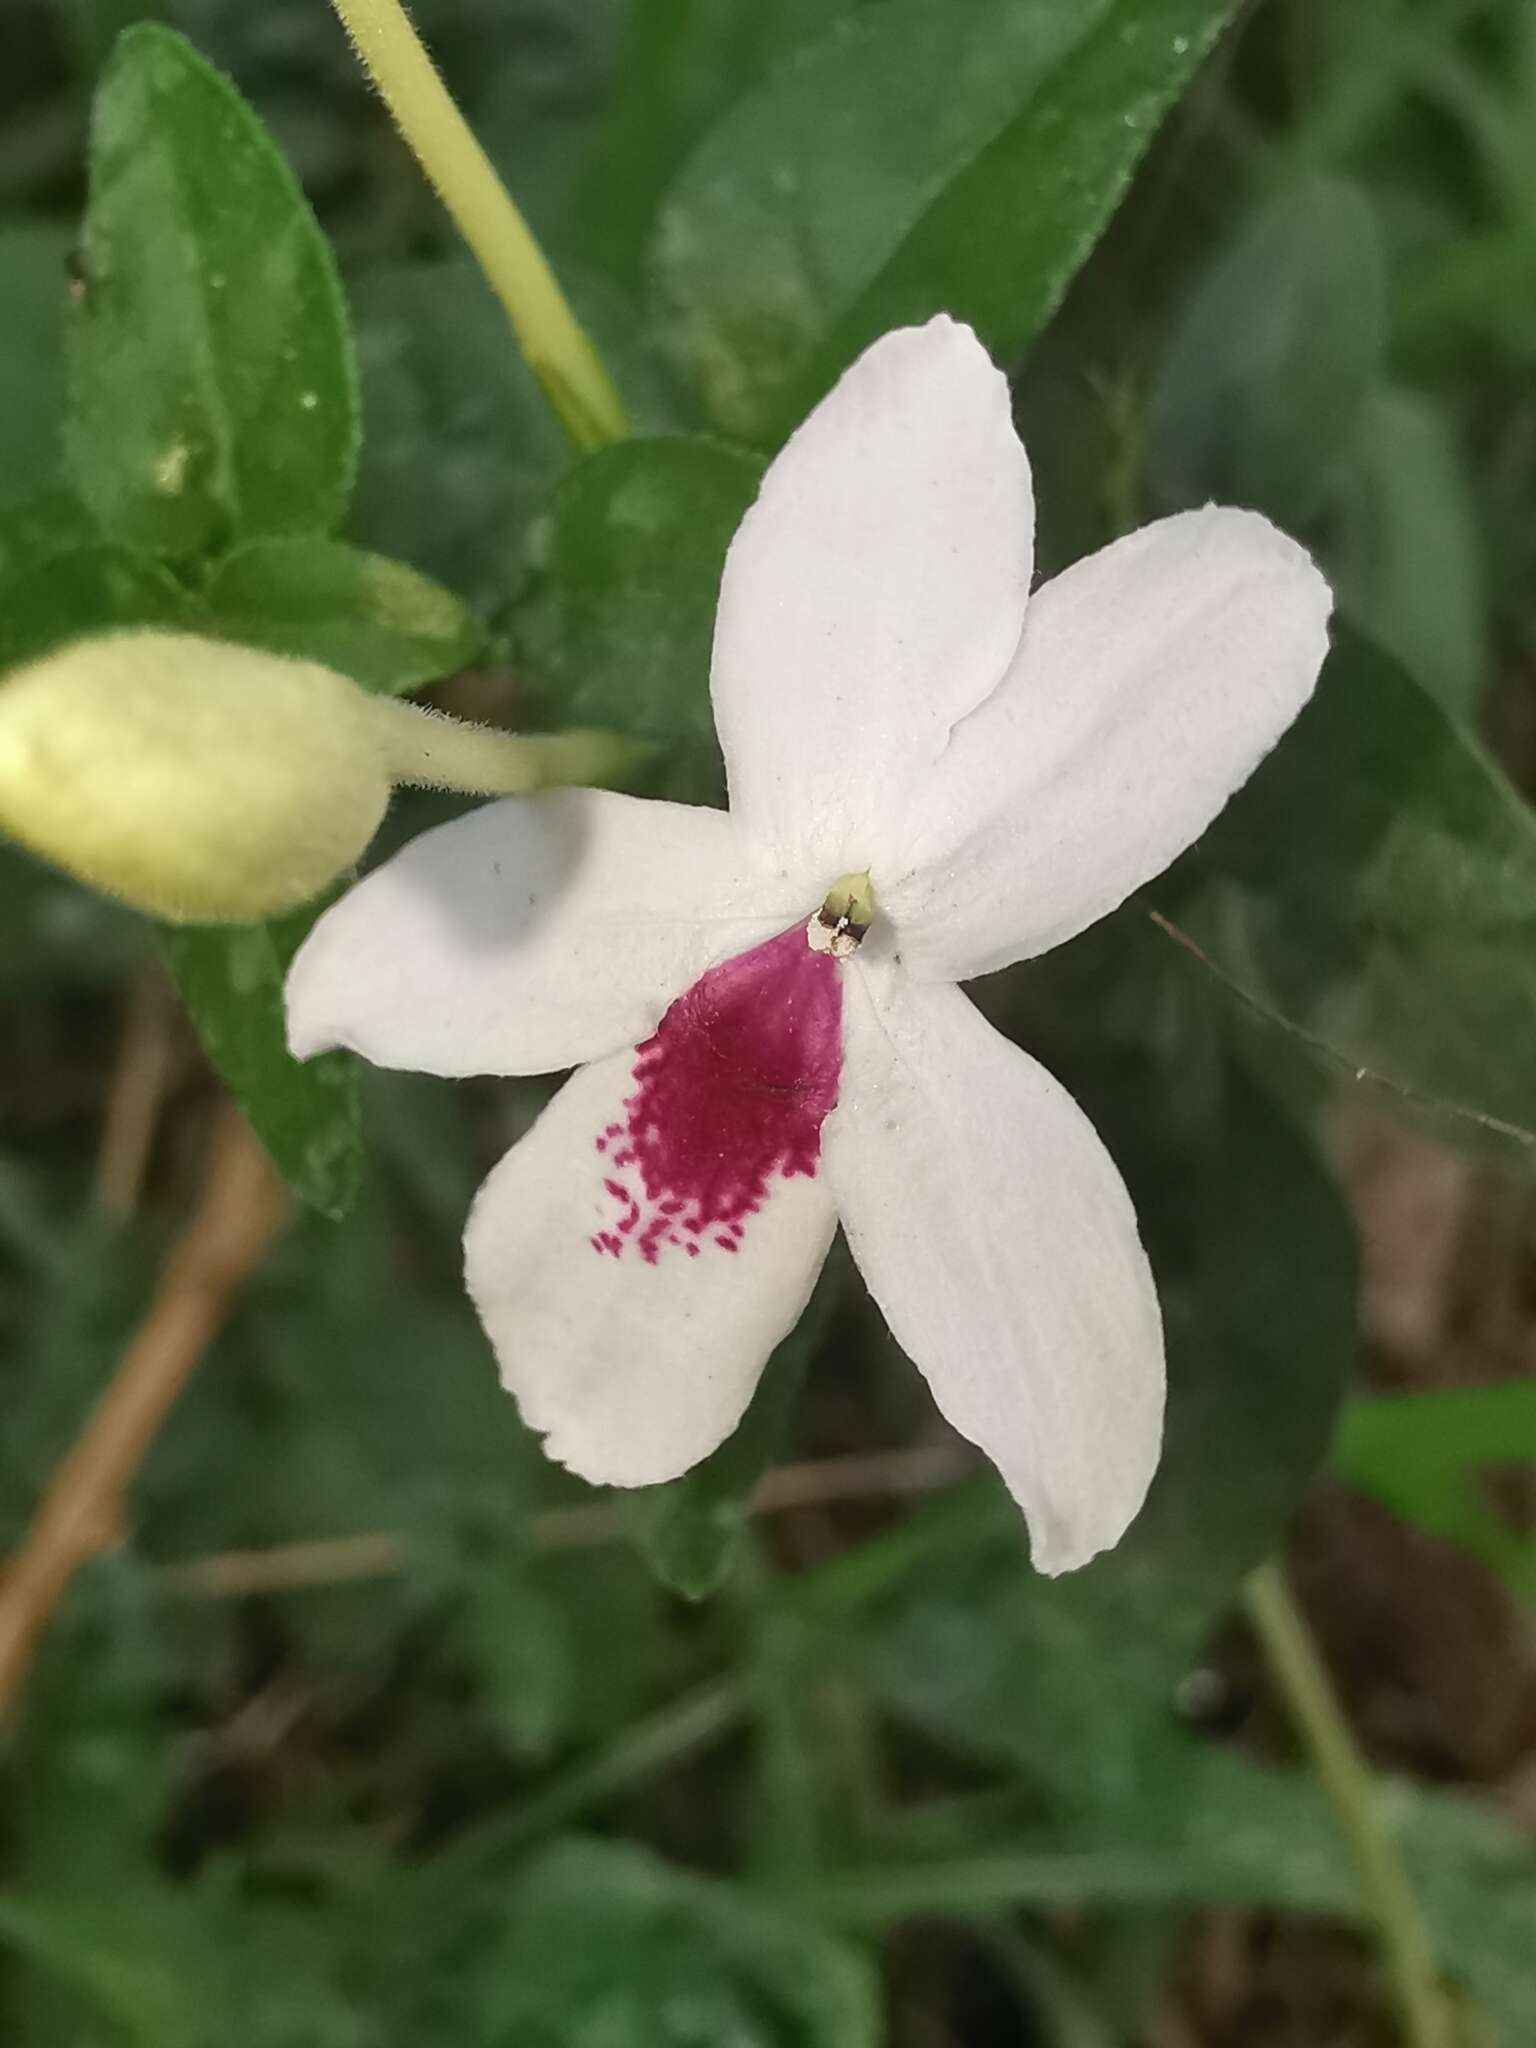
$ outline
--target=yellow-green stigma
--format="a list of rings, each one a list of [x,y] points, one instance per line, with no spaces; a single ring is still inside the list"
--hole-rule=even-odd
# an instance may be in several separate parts
[[[874,919],[875,903],[869,875],[866,870],[841,876],[828,892],[820,908],[807,925],[807,939],[812,950],[831,954],[837,958],[849,958],[863,941]]]

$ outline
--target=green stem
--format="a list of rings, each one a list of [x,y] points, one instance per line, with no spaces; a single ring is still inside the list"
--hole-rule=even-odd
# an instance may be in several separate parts
[[[1345,1717],[1308,1626],[1277,1563],[1270,1562],[1250,1576],[1244,1598],[1253,1627],[1353,1859],[1364,1900],[1377,1932],[1396,1998],[1405,2048],[1454,2048],[1451,2012],[1440,1981],[1428,1933],[1413,1887],[1381,1815],[1375,1782]]]
[[[441,80],[399,0],[332,0],[333,6],[399,130],[462,233],[506,311],[525,359],[575,444],[587,450],[624,437],[629,430],[622,403],[592,343],[576,319],[531,231]]]
[[[462,721],[403,700],[371,697],[366,700],[391,782],[485,795],[512,794],[566,784],[597,785],[623,779],[652,752],[647,744],[599,731],[577,730],[545,735],[513,734]]]

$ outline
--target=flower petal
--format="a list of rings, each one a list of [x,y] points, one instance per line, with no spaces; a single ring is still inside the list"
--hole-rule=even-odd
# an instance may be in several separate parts
[[[493,803],[419,836],[322,916],[293,963],[287,990],[290,1047],[301,1058],[335,1046],[347,1046],[378,1065],[452,1076],[547,1072],[613,1051],[646,1035],[670,1000],[716,960],[750,946],[815,906],[812,883],[747,871],[739,852],[739,836],[726,813],[585,790],[565,790]]]
[[[546,1434],[548,1454],[594,1483],[634,1487],[674,1478],[712,1451],[736,1427],[771,1351],[798,1321],[830,1244],[836,1218],[824,1175],[774,1177],[740,1229],[690,1228],[691,1205],[649,1198],[624,1139],[638,1056],[633,1050],[583,1068],[565,1084],[527,1135],[491,1173],[476,1199],[466,1233],[466,1280],[499,1360],[503,1380],[532,1428]]]
[[[961,980],[1042,953],[1099,919],[1159,872],[1202,832],[1305,705],[1326,652],[1331,593],[1304,550],[1256,514],[1213,507],[1155,522],[1074,566],[1032,596],[1017,660],[995,694],[960,726],[912,808],[906,860],[900,877],[875,876],[876,895],[898,926],[903,960],[919,976]]]
[[[1084,1113],[1044,1069],[994,1031],[960,990],[862,964],[845,979],[845,1055],[841,1099],[823,1129],[826,1166],[852,1252],[895,1337],[923,1372],[943,1413],[993,1460],[1028,1519],[1036,1568],[1052,1574],[1073,1568],[1117,1541],[1144,1499],[1160,1450],[1164,1376],[1161,1322],[1156,1293],[1125,1186]]]
[[[759,498],[737,532],[726,564],[715,631],[712,693],[734,810],[753,842],[784,859],[817,867],[827,882],[895,850],[910,782],[937,758],[950,727],[994,688],[1017,644],[1032,569],[1033,507],[1028,461],[1014,431],[1007,383],[969,329],[941,316],[920,329],[895,330],[866,351],[798,430],[767,472]]]

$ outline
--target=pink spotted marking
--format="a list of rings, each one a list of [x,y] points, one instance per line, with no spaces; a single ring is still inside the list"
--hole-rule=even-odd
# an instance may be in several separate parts
[[[679,1247],[692,1259],[711,1246],[733,1255],[742,1245],[748,1219],[763,1207],[775,1178],[816,1175],[822,1123],[837,1101],[841,1056],[841,972],[836,958],[811,949],[799,926],[707,972],[667,1009],[654,1035],[637,1047],[633,1092],[624,1103],[625,1122],[608,1124],[596,1138],[603,1223],[589,1241],[599,1256],[621,1258],[631,1251],[653,1266],[667,1247]]]

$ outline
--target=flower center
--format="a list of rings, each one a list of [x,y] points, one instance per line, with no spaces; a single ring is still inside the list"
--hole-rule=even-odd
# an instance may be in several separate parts
[[[712,1250],[732,1255],[739,1249],[749,1218],[763,1207],[777,1178],[816,1175],[822,1123],[837,1101],[842,1051],[840,976],[835,945],[807,941],[807,928],[798,926],[710,970],[667,1009],[652,1037],[637,1047],[633,1092],[623,1103],[624,1121],[610,1124],[594,1141],[601,1165],[600,1227],[589,1239],[595,1252],[618,1259],[631,1249],[649,1265],[673,1247],[691,1259]]]
[[[876,911],[868,869],[843,875],[833,886],[805,929],[810,950],[840,958],[848,958],[857,950],[867,933]]]

